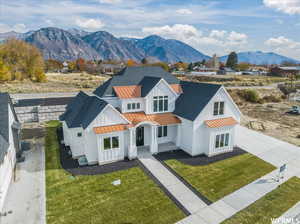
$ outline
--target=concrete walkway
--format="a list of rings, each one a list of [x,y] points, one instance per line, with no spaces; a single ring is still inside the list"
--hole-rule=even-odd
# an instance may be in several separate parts
[[[300,202],[299,202],[280,217],[277,219],[280,220],[276,223],[281,224],[299,224],[300,222]]]
[[[184,208],[192,214],[193,214],[208,206],[204,202],[187,187],[176,177],[166,168],[148,152],[144,151],[138,153],[138,158],[143,165],[151,172],[153,176],[157,178],[160,183],[181,203]]]
[[[244,127],[238,127],[237,134],[238,135],[237,142],[238,146],[264,160],[278,167],[284,164],[287,164],[287,169],[285,173],[285,178],[278,183],[276,180],[278,173],[278,169],[270,173],[247,185],[207,207],[206,207],[177,223],[180,224],[217,224],[229,218],[236,213],[240,211],[276,188],[281,184],[294,176],[300,176],[300,148],[290,144],[265,135],[248,129]]]
[[[44,148],[42,143],[37,143],[33,149],[24,153],[26,158],[25,162],[17,164],[16,181],[12,183],[7,196],[3,212],[12,211],[12,214],[8,214],[7,216],[0,218],[0,224],[46,224],[45,217],[45,175],[45,161]]]

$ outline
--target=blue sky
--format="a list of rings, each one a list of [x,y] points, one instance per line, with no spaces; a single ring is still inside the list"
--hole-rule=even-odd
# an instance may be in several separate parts
[[[300,0],[177,0],[70,0],[66,1],[44,0],[16,0],[10,1],[0,0],[0,32],[12,31],[25,32],[29,30],[34,30],[44,27],[54,26],[66,29],[75,28],[91,31],[105,30],[117,36],[125,36],[141,38],[153,34],[157,34],[163,37],[177,39],[187,43],[204,53],[210,55],[216,53],[221,56],[231,51],[253,51],[257,50],[266,51],[271,51],[295,58],[300,60]]]

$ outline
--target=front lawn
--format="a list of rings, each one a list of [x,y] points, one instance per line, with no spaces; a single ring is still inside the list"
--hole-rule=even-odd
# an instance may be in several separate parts
[[[269,193],[265,196],[252,204],[243,210],[239,212],[229,219],[224,221],[222,224],[271,224],[271,219],[278,218],[289,209],[293,206],[300,201],[300,179],[295,177],[282,184],[279,188],[278,188]]]
[[[56,128],[58,124],[52,122],[47,128],[45,143],[46,157],[46,185],[47,207],[47,224],[80,224],[84,223],[89,224],[126,224],[136,224],[149,223],[165,224],[174,223],[185,217],[184,213],[178,208],[140,168],[133,168],[104,175],[88,176],[79,176],[73,177],[61,168],[59,157],[59,146],[57,141]],[[122,184],[118,186],[114,186],[110,183],[117,179],[121,179]]]
[[[193,166],[185,164],[176,160],[168,160],[164,162],[203,195],[210,200],[214,202],[231,193],[248,184],[262,176],[270,172],[276,168],[253,155],[247,153],[207,165],[201,166]]]

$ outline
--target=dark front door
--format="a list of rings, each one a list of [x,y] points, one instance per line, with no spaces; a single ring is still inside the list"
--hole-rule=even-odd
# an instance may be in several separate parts
[[[136,130],[136,146],[144,146],[144,127],[138,127]]]

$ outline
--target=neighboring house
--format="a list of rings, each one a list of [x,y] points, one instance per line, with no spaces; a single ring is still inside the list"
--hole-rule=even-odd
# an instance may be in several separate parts
[[[11,100],[8,94],[4,93],[0,93],[0,213],[2,210],[4,201],[13,177],[13,174],[16,162],[16,156],[20,151],[19,137],[20,129],[20,125],[17,118],[12,105]]]
[[[298,66],[291,66],[289,67],[274,67],[270,69],[270,75],[277,76],[286,77],[290,75],[300,75],[300,66],[296,67]]]
[[[60,118],[63,124],[64,143],[71,148],[73,158],[86,157],[88,164],[103,164],[124,159],[126,156],[130,159],[136,158],[140,150],[148,150],[153,154],[163,151],[181,149],[193,156],[204,154],[209,156],[232,151],[235,144],[236,126],[240,121],[241,113],[236,105],[224,87],[220,85],[188,82],[181,81],[159,67],[129,67],[121,71],[95,90],[92,96],[80,92],[67,107],[65,112]]]
[[[232,68],[225,67],[221,69],[218,71],[219,76],[220,75],[242,75],[242,72],[237,71],[232,69]]]

